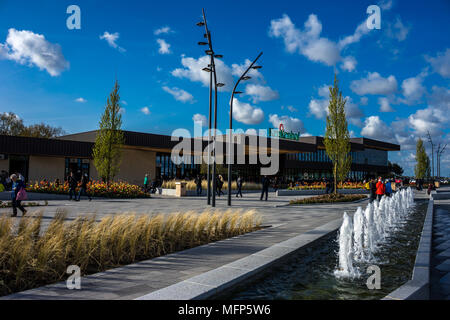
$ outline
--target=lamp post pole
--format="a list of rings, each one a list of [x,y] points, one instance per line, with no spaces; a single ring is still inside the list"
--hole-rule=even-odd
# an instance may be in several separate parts
[[[230,106],[229,130],[229,136],[228,143],[229,147],[228,158],[228,197],[227,202],[228,206],[231,206],[232,180],[232,162],[235,160],[230,158],[232,153],[234,157],[234,153],[230,151],[232,147],[234,151],[234,146],[232,143],[232,127],[233,109],[233,105],[234,95],[242,93],[237,91],[236,90],[239,83],[243,80],[248,80],[251,78],[247,74],[251,68],[258,69],[262,66],[254,67],[254,65],[263,53],[262,51],[240,77],[237,81],[233,89],[231,97]]]
[[[199,42],[199,45],[208,45],[210,50],[206,50],[206,54],[210,55],[210,64],[208,68],[204,68],[203,70],[210,73],[209,102],[209,118],[208,141],[208,150],[207,189],[207,205],[211,204],[214,208],[215,206],[216,180],[215,182],[216,168],[215,149],[217,125],[217,88],[225,85],[217,82],[217,78],[214,58],[222,58],[222,55],[215,55],[212,44],[211,34],[208,28],[207,23],[205,11],[206,10],[202,9],[203,21],[196,25],[205,27],[205,36],[208,41],[207,43],[203,42]],[[211,200],[211,185],[210,162],[211,154],[210,147],[211,137],[212,115],[212,89],[213,79],[214,81],[214,131],[212,139],[213,139],[213,156],[212,183],[213,187],[212,194],[212,203]]]

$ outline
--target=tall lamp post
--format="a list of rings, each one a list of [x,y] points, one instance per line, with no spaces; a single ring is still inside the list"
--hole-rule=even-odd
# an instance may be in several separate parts
[[[205,26],[205,32],[204,36],[208,42],[198,42],[199,45],[208,45],[209,49],[204,52],[210,56],[210,64],[201,70],[210,73],[209,100],[209,117],[208,140],[208,157],[207,180],[207,205],[211,204],[211,185],[210,162],[211,155],[210,148],[211,136],[212,114],[212,85],[214,79],[214,87],[215,91],[214,100],[214,124],[213,147],[213,185],[212,202],[212,206],[215,207],[216,180],[215,176],[216,172],[215,145],[216,140],[217,118],[217,88],[225,85],[222,83],[217,83],[217,80],[215,64],[215,58],[223,58],[223,55],[214,54],[212,43],[211,34],[208,28],[205,11],[206,10],[202,9],[203,19],[204,20],[196,24],[200,27]]]
[[[231,97],[230,106],[229,132],[229,139],[228,143],[230,149],[228,153],[228,197],[227,202],[228,206],[231,206],[231,202],[232,170],[232,163],[233,159],[231,159],[231,148],[234,148],[234,145],[232,143],[232,128],[233,106],[234,94],[241,94],[242,92],[236,90],[239,83],[243,80],[246,81],[252,78],[246,74],[252,69],[261,69],[263,66],[253,66],[263,53],[262,51],[240,77],[237,81],[233,89]],[[233,154],[234,156],[234,151]]]

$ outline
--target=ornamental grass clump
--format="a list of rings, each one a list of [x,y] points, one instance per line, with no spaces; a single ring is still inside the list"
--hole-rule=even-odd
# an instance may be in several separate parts
[[[45,230],[41,230],[42,213],[26,216],[17,223],[15,219],[6,215],[0,216],[0,296],[60,281],[66,278],[66,270],[69,265],[76,265],[80,267],[82,275],[90,274],[174,252],[235,236],[259,229],[261,225],[261,220],[254,210],[244,211],[230,209],[226,211],[206,211],[199,213],[192,211],[181,213],[146,215],[140,215],[129,213],[107,216],[99,220],[94,216],[82,216],[70,221],[66,221],[66,214],[62,211],[58,212]]]

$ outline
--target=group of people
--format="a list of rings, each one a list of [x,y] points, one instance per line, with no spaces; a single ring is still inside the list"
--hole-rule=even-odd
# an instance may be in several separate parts
[[[147,193],[156,193],[157,189],[157,188],[161,187],[162,183],[159,179],[154,179],[156,180],[151,181],[148,174],[145,174],[144,179],[144,192]]]
[[[370,192],[370,200],[368,201],[373,202],[376,198],[379,202],[383,196],[387,196],[390,197],[393,192],[392,187],[392,183],[395,182],[388,179],[387,179],[383,182],[382,178],[378,176],[378,179],[373,178],[369,180],[366,184]]]
[[[224,183],[224,179],[222,175],[218,175],[216,178],[216,193],[218,197],[225,194],[222,190]],[[197,175],[194,181],[196,185],[196,192],[197,196],[201,196],[203,192],[203,188],[202,185],[203,179],[201,175]],[[236,197],[243,197],[242,192],[243,180],[241,176],[239,175],[236,181],[237,185],[237,190]]]
[[[82,195],[87,196],[90,202],[92,199],[90,195],[87,191],[87,185],[90,181],[88,175],[86,174],[82,175],[80,187],[77,195],[76,190],[78,186],[78,181],[75,176],[73,172],[71,172],[68,177],[67,182],[68,180],[69,190],[69,201],[80,201]]]

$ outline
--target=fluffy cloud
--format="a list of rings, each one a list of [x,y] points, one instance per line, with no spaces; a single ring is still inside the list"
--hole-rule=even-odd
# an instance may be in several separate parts
[[[109,45],[110,46],[120,51],[121,52],[125,52],[126,50],[118,45],[116,42],[119,39],[120,35],[118,32],[116,32],[112,34],[106,31],[105,31],[103,35],[102,35],[98,37],[102,40],[105,40]]]
[[[157,39],[156,42],[158,43],[159,47],[158,53],[159,52],[161,54],[169,54],[171,53],[170,46],[172,46],[163,39]]]
[[[291,117],[285,115],[283,116],[278,116],[277,114],[269,115],[269,121],[275,128],[279,128],[280,124],[282,123],[286,131],[305,133],[305,131],[303,123],[300,119]]]
[[[246,86],[245,90],[245,94],[249,95],[252,97],[253,103],[256,103],[262,101],[270,101],[274,100],[279,99],[279,93],[276,91],[271,89],[270,87],[257,84],[250,84]]]
[[[399,17],[397,17],[395,22],[393,23],[388,23],[387,26],[386,33],[388,37],[395,39],[399,41],[404,41],[409,33],[410,27],[408,27],[404,25]]]
[[[346,71],[351,72],[355,70],[356,68],[357,62],[355,58],[351,56],[349,56],[344,58],[341,65],[341,69]]]
[[[150,115],[151,111],[150,113],[149,107],[146,106],[146,107],[141,108],[140,110],[142,113],[146,115]]]
[[[176,87],[170,88],[166,86],[163,86],[162,89],[173,96],[175,99],[176,100],[185,103],[187,102],[192,103],[194,102],[194,99],[192,95],[186,91],[178,88]]]
[[[319,88],[318,93],[321,98],[315,99],[311,99],[309,106],[309,114],[313,116],[318,119],[325,119],[328,114],[329,98],[329,86],[325,85]],[[347,101],[345,106],[345,110],[348,121],[352,124],[358,126],[362,125],[361,119],[364,115],[362,111],[359,107],[357,103],[353,102],[352,98],[348,96],[344,97]]]
[[[11,60],[23,65],[36,66],[41,70],[45,70],[52,76],[59,76],[65,69],[69,68],[69,64],[65,59],[62,53],[61,48],[58,44],[53,44],[46,40],[44,36],[25,30],[20,31],[13,28],[8,30],[8,35],[5,43],[0,45],[0,58]]]
[[[388,98],[384,97],[380,97],[378,100],[378,102],[380,106],[380,112],[394,112],[393,108],[391,106]]]
[[[78,98],[74,100],[77,102],[82,103],[86,103],[87,101],[87,100],[81,97]]]
[[[238,99],[234,98],[233,101],[233,118],[237,121],[246,124],[257,124],[261,123],[264,119],[264,113],[262,109],[254,107],[247,103],[240,102]]]
[[[338,44],[340,48],[344,48],[350,44],[359,42],[362,37],[370,32],[370,29],[367,28],[367,24],[366,21],[364,21],[358,25],[353,35],[350,35],[345,37],[341,40],[340,40]]]
[[[292,22],[288,15],[285,14],[279,19],[272,20],[269,32],[269,36],[277,38],[282,38],[284,42],[286,50],[291,53],[297,52],[303,55],[312,61],[324,63],[329,66],[333,66],[341,59],[340,50],[336,43],[326,38],[320,36],[322,29],[322,25],[315,14],[310,14],[304,25],[304,30],[298,29]]]
[[[166,34],[171,33],[173,32],[169,26],[165,26],[155,30],[154,33],[154,35]]]
[[[392,130],[377,116],[371,116],[366,118],[364,122],[364,126],[361,131],[361,135],[368,138],[372,138],[378,140],[388,141],[392,141],[394,137]]]
[[[210,56],[204,56],[197,59],[189,57],[182,56],[181,62],[184,68],[178,68],[172,71],[171,74],[176,77],[181,78],[186,78],[194,82],[201,82],[205,86],[209,86],[210,81],[210,77],[209,73],[202,70],[210,64]],[[226,65],[222,60],[216,59],[215,62],[217,73],[217,79],[219,83],[223,83],[226,85],[223,87],[217,89],[221,91],[227,90],[231,90],[233,82],[232,72],[231,68]]]
[[[298,109],[297,109],[291,105],[290,105],[286,107],[282,106],[281,105],[281,110],[284,110],[285,108],[289,110],[289,111],[293,113],[298,112]]]
[[[435,72],[439,74],[443,77],[446,78],[450,78],[450,50],[448,47],[445,52],[438,53],[436,57],[431,57],[427,56],[426,59],[431,65],[434,71]]]
[[[243,64],[232,64],[232,75],[237,76],[235,77],[240,77],[245,71],[252,62],[248,59],[247,58]],[[264,81],[264,78],[261,72],[260,72],[256,69],[250,69],[248,73],[246,74],[251,77],[252,77],[251,82],[254,82],[255,80]]]
[[[205,115],[199,114],[194,114],[192,118],[193,122],[196,123],[200,123],[202,127],[206,127],[208,125],[207,121],[207,117]]]
[[[387,95],[395,93],[397,90],[397,81],[395,76],[391,75],[387,78],[383,78],[379,73],[375,72],[371,73],[369,72],[367,77],[359,80],[353,80],[350,87],[353,92],[359,95],[365,95],[369,94],[376,95]]]
[[[405,99],[401,99],[401,102],[405,103],[409,105],[413,104],[419,101],[426,91],[425,87],[422,84],[424,78],[424,74],[421,74],[416,77],[412,77],[404,80],[402,83],[401,88],[402,86],[402,92]]]

